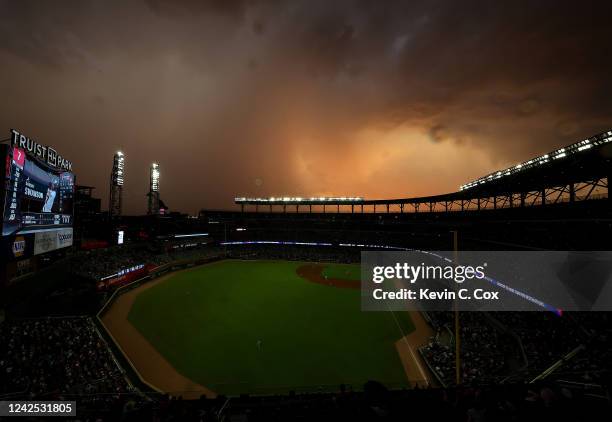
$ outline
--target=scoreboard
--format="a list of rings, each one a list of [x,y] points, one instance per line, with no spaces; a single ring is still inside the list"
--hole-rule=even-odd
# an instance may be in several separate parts
[[[41,254],[72,245],[73,227],[73,207],[75,191],[75,177],[71,170],[72,164],[61,157],[50,147],[44,147],[13,129],[12,144],[0,144],[0,156],[4,161],[4,178],[0,193],[0,207],[2,211],[1,237],[4,251],[2,255],[10,260],[21,259]]]

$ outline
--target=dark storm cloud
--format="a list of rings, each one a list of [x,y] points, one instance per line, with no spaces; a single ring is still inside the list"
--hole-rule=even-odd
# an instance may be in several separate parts
[[[190,16],[200,16],[210,14],[215,14],[238,20],[242,19],[246,10],[247,1],[203,0],[185,0],[181,1],[165,0],[146,0],[145,3],[156,13],[181,19]]]
[[[128,211],[139,212],[144,208],[148,163],[160,161],[162,196],[171,208],[192,212],[199,207],[229,207],[234,194],[353,194],[374,197],[440,193],[501,166],[544,152],[611,127],[612,101],[609,7],[606,2],[574,2],[332,1],[189,1],[149,0],[141,2],[62,1],[58,2],[0,1],[0,82],[5,98],[0,110],[0,128],[17,127],[44,143],[52,144],[74,161],[80,182],[98,186],[104,199],[112,152],[120,147],[126,151],[126,188]]]

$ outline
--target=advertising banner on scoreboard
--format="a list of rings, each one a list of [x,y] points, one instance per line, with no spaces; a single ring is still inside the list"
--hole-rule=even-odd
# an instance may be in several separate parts
[[[16,146],[6,147],[5,176],[5,194],[2,233],[5,236],[27,231],[32,232],[51,227],[72,226],[74,189],[74,174],[70,172],[57,170],[49,167],[26,155],[25,150]]]
[[[35,233],[34,242],[34,255],[37,255],[73,245],[73,228],[63,228],[54,230],[42,231]]]
[[[27,258],[33,255],[34,247],[34,234],[26,234],[24,235],[17,235],[0,237],[0,243],[2,251],[0,254],[0,259],[8,261],[13,261]]]

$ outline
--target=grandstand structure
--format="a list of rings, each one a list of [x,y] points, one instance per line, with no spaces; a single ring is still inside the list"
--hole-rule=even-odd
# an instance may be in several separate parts
[[[322,207],[323,214],[328,211],[343,212],[397,212],[402,213],[472,211],[476,210],[539,206],[564,202],[573,202],[597,199],[611,199],[609,180],[612,174],[612,131],[607,131],[505,169],[497,171],[461,186],[457,192],[431,196],[393,199],[366,199],[359,197],[277,197],[263,198],[235,197],[235,204],[240,205],[242,213],[251,205],[257,213],[261,207],[266,208],[271,212],[280,208],[284,213],[289,209],[299,213],[301,207],[312,214],[314,206]]]

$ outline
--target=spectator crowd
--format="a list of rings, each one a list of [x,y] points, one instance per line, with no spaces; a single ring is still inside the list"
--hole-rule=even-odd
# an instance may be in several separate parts
[[[49,318],[14,320],[6,320],[0,324],[0,392],[0,396],[18,393],[27,397],[43,397],[55,394],[89,394],[102,393],[109,394],[129,391],[129,386],[104,341],[100,336],[90,317],[76,317],[74,318]]]
[[[550,312],[463,312],[460,317],[461,335],[461,376],[464,383],[498,382],[511,380],[530,381],[557,363],[561,363],[549,377],[584,382],[602,382],[612,371],[612,316],[605,312],[573,312],[559,316]],[[429,312],[428,317],[437,334],[420,351],[426,361],[444,385],[453,385],[455,381],[454,316],[453,312]]]

